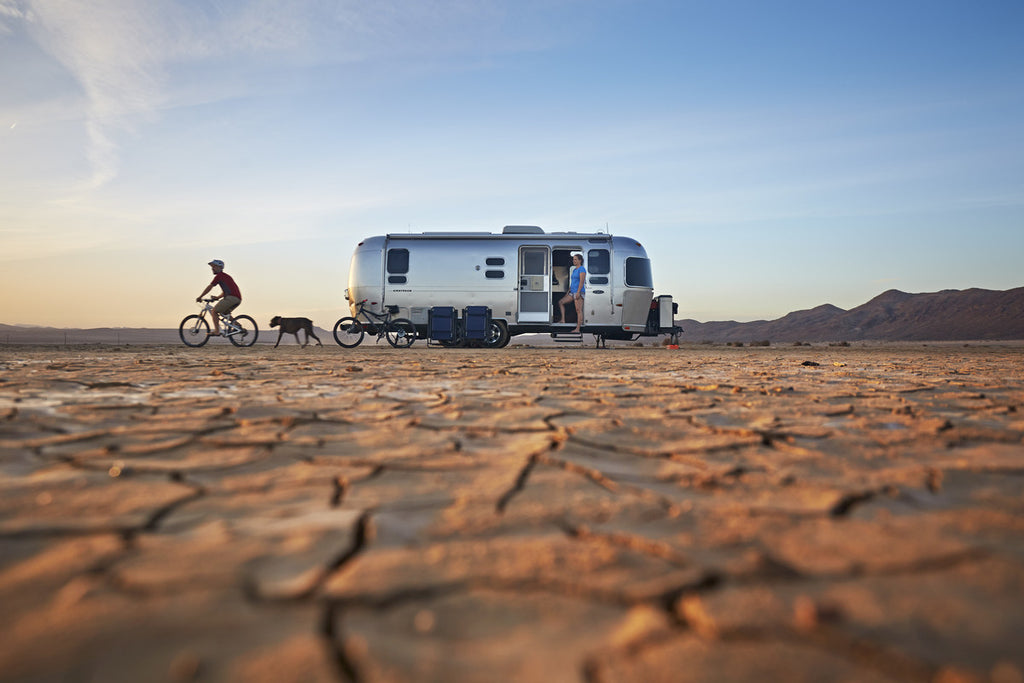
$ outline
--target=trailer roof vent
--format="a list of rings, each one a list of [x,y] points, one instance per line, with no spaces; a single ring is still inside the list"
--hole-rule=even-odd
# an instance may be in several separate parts
[[[505,234],[544,234],[544,231],[539,226],[517,225],[510,225],[508,226],[504,226],[502,233]]]

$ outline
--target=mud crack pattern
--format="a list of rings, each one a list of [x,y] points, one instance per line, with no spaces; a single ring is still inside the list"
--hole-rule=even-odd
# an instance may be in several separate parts
[[[1024,349],[1010,345],[791,348],[409,349],[102,347],[0,347],[0,596],[4,617],[0,670],[2,680],[492,681],[795,680],[1020,682],[1024,668]]]

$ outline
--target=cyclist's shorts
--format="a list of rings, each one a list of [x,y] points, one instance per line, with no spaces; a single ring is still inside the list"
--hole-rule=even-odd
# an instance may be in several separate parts
[[[214,311],[222,315],[228,314],[241,304],[241,299],[233,296],[225,296],[216,303],[214,307]]]

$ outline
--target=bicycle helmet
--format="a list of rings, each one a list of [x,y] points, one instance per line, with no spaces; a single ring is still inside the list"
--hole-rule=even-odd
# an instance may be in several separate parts
[[[208,263],[208,265],[221,267],[222,268],[224,267],[224,263],[223,261],[218,259],[214,259]]]

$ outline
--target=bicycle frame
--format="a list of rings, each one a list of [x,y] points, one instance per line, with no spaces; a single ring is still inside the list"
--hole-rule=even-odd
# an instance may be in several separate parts
[[[357,312],[354,317],[358,320],[361,313],[366,320],[361,321],[365,333],[367,324],[376,327],[376,337],[378,340],[385,335],[388,323],[390,323],[392,318],[392,311],[387,309],[383,315],[366,309],[366,302],[364,301],[359,303]]]
[[[233,316],[229,314],[219,314],[219,320],[223,328],[223,332],[224,336],[229,336],[241,333],[243,330],[236,322]],[[204,300],[204,306],[202,310],[199,314],[200,319],[205,319],[208,312],[214,315],[218,315],[213,311],[214,307],[213,300]]]

